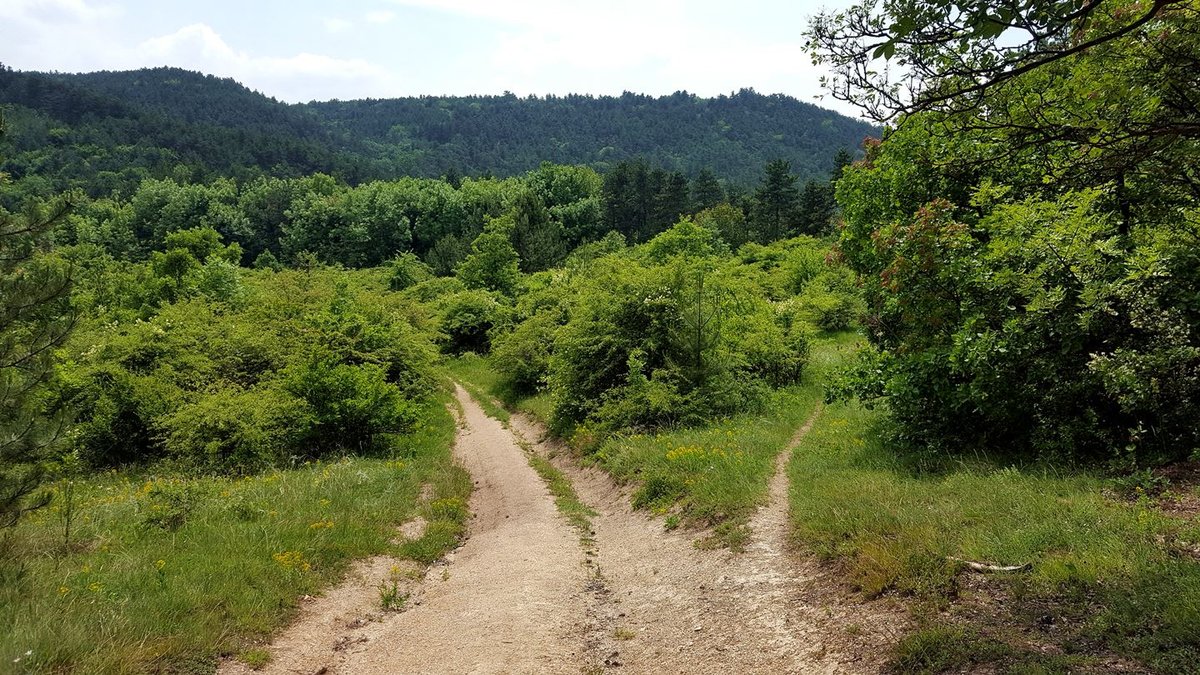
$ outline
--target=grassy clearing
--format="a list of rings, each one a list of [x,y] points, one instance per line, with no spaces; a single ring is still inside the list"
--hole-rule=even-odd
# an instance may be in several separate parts
[[[431,406],[424,428],[399,443],[390,459],[343,459],[241,478],[207,477],[183,478],[113,472],[55,486],[55,502],[26,519],[12,534],[0,592],[0,662],[19,672],[211,672],[217,654],[242,654],[249,663],[262,661],[253,644],[289,619],[300,596],[315,593],[339,579],[353,559],[389,551],[428,563],[455,543],[463,530],[471,479],[452,463],[449,450],[455,429],[450,415],[440,403]],[[431,521],[423,539],[398,548],[391,543],[396,525],[420,513]],[[432,485],[433,496],[428,504],[418,504],[423,484]],[[72,528],[69,542],[63,536],[69,513]]]
[[[1149,500],[1127,504],[1104,496],[1116,489],[1115,482],[1087,474],[1066,474],[1043,467],[999,467],[984,459],[940,465],[911,461],[889,448],[881,431],[885,416],[856,405],[830,406],[799,445],[790,468],[792,520],[796,537],[823,555],[842,561],[852,582],[868,596],[894,590],[916,598],[923,627],[900,644],[895,667],[904,672],[938,672],[975,663],[997,662],[1013,672],[1057,672],[1088,661],[1088,655],[1111,649],[1164,672],[1186,672],[1200,659],[1200,566],[1190,552],[1200,540],[1199,523],[1164,515]],[[1006,564],[1033,563],[1031,573],[980,576],[965,573],[947,556]],[[979,600],[998,594],[1006,598],[1001,610]]]
[[[633,505],[670,515],[669,525],[714,526],[714,537],[704,545],[740,547],[748,533],[744,524],[757,506],[763,502],[776,456],[822,400],[825,375],[860,339],[850,332],[819,339],[815,345],[803,385],[781,392],[763,414],[734,416],[699,428],[670,429],[651,434],[622,434],[605,439],[586,459],[597,463],[617,479],[637,485]],[[531,398],[517,398],[504,391],[500,378],[491,368],[487,359],[471,355],[452,361],[450,371],[487,406],[499,407],[489,401],[493,396],[511,408],[526,411],[545,421],[549,418],[551,402],[546,394]],[[493,416],[506,420],[503,411]]]

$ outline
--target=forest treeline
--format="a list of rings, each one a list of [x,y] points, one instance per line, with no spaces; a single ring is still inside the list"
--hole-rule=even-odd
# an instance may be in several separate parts
[[[261,177],[242,184],[226,178],[208,183],[181,183],[172,178],[144,180],[128,198],[82,199],[54,236],[58,245],[90,245],[118,260],[141,260],[166,243],[172,232],[200,227],[212,229],[225,243],[239,246],[240,255],[231,262],[260,267],[276,267],[311,260],[354,268],[378,266],[405,252],[416,255],[438,275],[451,275],[489,223],[502,220],[521,259],[522,272],[535,272],[559,265],[571,250],[614,231],[632,243],[644,242],[689,215],[719,232],[733,248],[749,241],[764,243],[799,234],[828,233],[834,209],[832,180],[810,180],[801,186],[785,160],[768,162],[758,185],[749,193],[728,195],[713,172],[703,169],[695,180],[636,161],[619,163],[605,176],[587,167],[547,164],[515,178],[403,179],[371,182],[352,187],[324,173],[298,178]],[[839,173],[851,158],[844,150],[833,159]]]
[[[511,96],[427,97],[311,103],[291,106],[250,90],[235,81],[172,68],[78,74],[22,72],[0,67],[0,103],[9,122],[2,167],[14,180],[8,192],[46,196],[77,187],[93,196],[128,195],[146,178],[204,182],[223,177],[245,181],[260,176],[295,178],[321,172],[351,184],[403,177],[516,176],[536,168],[543,162],[585,165],[604,173],[621,162],[643,158],[650,166],[696,178],[705,167],[718,171],[728,187],[751,187],[765,162],[782,157],[803,180],[825,178],[833,168],[831,159],[839,148],[858,148],[864,136],[879,134],[873,126],[783,95],[763,95],[750,90],[706,99],[682,92],[660,98],[629,93],[619,97],[569,96],[525,97]]]

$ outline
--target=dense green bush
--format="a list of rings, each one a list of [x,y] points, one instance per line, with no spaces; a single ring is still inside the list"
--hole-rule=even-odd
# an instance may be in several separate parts
[[[563,427],[586,421],[609,428],[654,426],[673,423],[688,424],[758,407],[771,388],[798,380],[804,361],[804,347],[786,336],[769,304],[760,298],[757,289],[738,279],[737,269],[721,265],[722,258],[678,256],[659,264],[638,261],[640,251],[632,257],[612,256],[598,260],[574,280],[570,318],[555,336],[548,380],[555,400],[556,423]],[[695,234],[703,240],[709,235],[697,227]],[[652,241],[645,246],[652,251],[662,243]],[[684,246],[676,250],[705,250]]]
[[[562,432],[584,423],[597,432],[689,424],[761,408],[776,389],[796,383],[802,376],[812,335],[819,329],[838,330],[853,324],[861,312],[861,300],[848,272],[828,257],[829,248],[809,236],[765,245],[748,244],[735,257],[715,230],[687,218],[642,245],[627,248],[619,234],[581,246],[566,258],[565,268],[526,276],[512,306],[502,305],[486,294],[454,295],[440,299],[444,333],[449,326],[459,326],[449,344],[473,343],[480,352],[484,325],[501,385],[519,396],[546,392],[553,408],[554,423]]]
[[[398,256],[391,264],[391,275],[388,281],[389,289],[395,291],[404,290],[432,277],[433,273],[431,269],[411,252],[407,252]]]
[[[482,354],[488,353],[491,345],[489,333],[501,319],[503,308],[495,295],[483,290],[466,290],[441,297],[440,327],[443,350],[453,354],[471,352]]]
[[[290,453],[296,453],[311,436],[316,421],[313,411],[307,402],[277,387],[260,387],[250,390],[231,387],[214,391],[163,415],[156,422],[162,430],[164,447],[167,456],[207,469],[231,469],[243,474],[283,463]]]
[[[378,450],[380,437],[385,434],[399,434],[409,432],[417,420],[417,405],[402,396],[401,391],[385,379],[385,372],[381,367],[369,364],[353,365],[342,363],[332,355],[318,352],[299,364],[292,364],[284,374],[284,390],[307,404],[308,416],[297,415],[297,420],[312,421],[301,436],[309,455],[318,456],[340,449],[366,453]]]
[[[794,310],[796,319],[810,324],[826,331],[844,331],[858,325],[866,310],[866,305],[854,283],[853,274],[844,268],[839,268],[822,272],[804,283],[800,292],[795,298],[786,301]]]
[[[852,222],[844,249],[857,270],[878,281],[870,287],[872,339],[876,347],[847,382],[848,388],[869,401],[885,397],[904,435],[913,442],[946,451],[978,448],[1087,461],[1110,461],[1121,467],[1185,457],[1200,446],[1194,415],[1200,414],[1200,347],[1196,343],[1195,296],[1200,284],[1190,247],[1179,246],[1177,235],[1198,233],[1196,215],[1183,215],[1183,222],[1122,235],[1118,219],[1104,210],[1101,191],[1075,191],[1053,200],[1032,199],[1011,203],[988,203],[986,188],[975,199],[985,216],[971,220],[949,202],[934,200],[909,218],[884,226],[863,217],[864,190],[876,190],[884,168],[852,170],[843,193]],[[873,243],[863,246],[864,227],[871,227]]]
[[[304,272],[237,271],[236,299],[212,291],[149,307],[137,291],[139,281],[157,279],[152,262],[144,266],[112,263],[90,257],[78,299],[109,298],[113,304],[98,304],[66,350],[71,358],[60,369],[55,398],[81,412],[70,435],[74,451],[90,466],[110,466],[143,463],[162,459],[203,470],[251,471],[297,458],[315,457],[338,451],[368,452],[379,449],[387,435],[408,432],[417,421],[415,409],[434,392],[434,350],[424,312],[401,294],[387,294],[385,273],[350,272],[321,267]],[[229,263],[211,255],[198,269],[218,268]],[[195,261],[192,249],[179,246],[176,251]],[[139,304],[137,313],[125,308]]]
[[[521,322],[511,331],[502,333],[494,339],[492,348],[493,362],[517,393],[533,394],[544,385],[549,368],[553,342],[561,323],[561,317],[552,311],[541,311]]]

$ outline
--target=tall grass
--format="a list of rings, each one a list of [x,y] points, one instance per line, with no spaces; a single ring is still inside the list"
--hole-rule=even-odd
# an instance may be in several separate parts
[[[113,472],[54,485],[55,502],[26,519],[7,539],[0,593],[0,664],[17,672],[210,672],[218,654],[236,654],[289,619],[301,595],[316,593],[340,577],[354,558],[388,552],[404,554],[392,542],[396,525],[421,512],[432,520],[425,540],[413,546],[412,557],[427,559],[453,545],[462,531],[471,484],[466,473],[452,464],[449,448],[454,434],[454,420],[440,404],[431,405],[425,428],[399,442],[391,459],[346,458],[245,477],[183,477]],[[432,501],[421,505],[419,496],[424,484],[432,486]],[[68,514],[73,522],[69,541],[64,533]]]

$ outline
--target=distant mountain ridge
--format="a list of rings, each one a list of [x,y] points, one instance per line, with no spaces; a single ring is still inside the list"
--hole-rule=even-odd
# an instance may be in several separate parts
[[[864,137],[879,133],[873,126],[783,95],[763,95],[747,89],[730,96],[703,98],[683,92],[657,97],[627,93],[621,96],[433,96],[285,104],[232,80],[175,68],[73,74],[22,72],[0,67],[0,104],[8,123],[4,169],[16,179],[39,173],[56,188],[79,186],[93,192],[125,189],[145,176],[181,175],[193,179],[329,172],[351,183],[408,175],[516,175],[546,162],[589,165],[602,171],[623,160],[641,157],[656,166],[693,175],[707,167],[733,185],[748,186],[756,183],[767,160],[785,158],[801,179],[825,175],[838,148],[856,149]]]

